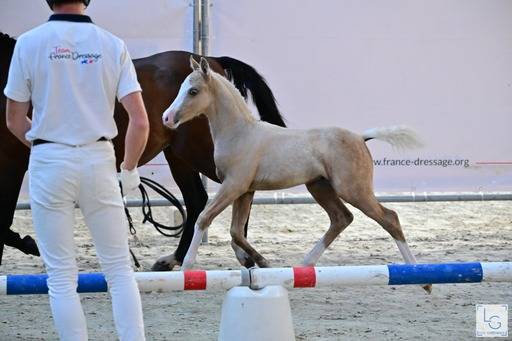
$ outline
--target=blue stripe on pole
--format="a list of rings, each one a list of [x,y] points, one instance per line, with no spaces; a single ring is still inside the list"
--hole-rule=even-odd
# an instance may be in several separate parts
[[[39,275],[7,275],[6,295],[11,295],[36,294],[47,294],[48,290],[46,282],[47,278],[47,274],[43,274]]]
[[[481,265],[478,261],[473,263],[456,263],[434,264],[388,264],[389,274],[389,285],[416,284],[430,284],[453,283],[466,283],[481,282],[483,277],[483,273]]]
[[[107,292],[108,289],[106,281],[102,273],[90,273],[86,274],[79,274],[79,276],[77,292],[82,293],[103,292]]]
[[[44,294],[48,294],[47,279],[47,274],[39,274],[37,275],[7,275],[7,286],[6,294],[9,295]],[[79,274],[77,292],[82,293],[103,292],[107,292],[107,284],[102,273],[85,273],[83,274]]]

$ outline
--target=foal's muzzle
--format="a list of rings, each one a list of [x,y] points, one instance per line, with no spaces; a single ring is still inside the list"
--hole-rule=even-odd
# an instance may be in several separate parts
[[[163,120],[163,124],[168,127],[171,128],[176,128],[178,127],[181,116],[179,113],[174,113],[173,111],[169,111],[164,115]]]

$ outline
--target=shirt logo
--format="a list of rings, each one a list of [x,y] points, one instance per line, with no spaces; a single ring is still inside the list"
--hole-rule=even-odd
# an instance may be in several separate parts
[[[99,53],[89,52],[83,53],[73,50],[69,48],[58,46],[54,46],[49,55],[49,60],[53,62],[58,61],[72,61],[81,64],[90,64],[97,63],[103,56]]]

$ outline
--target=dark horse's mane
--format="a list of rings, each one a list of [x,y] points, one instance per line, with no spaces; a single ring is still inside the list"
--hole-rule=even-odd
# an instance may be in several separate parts
[[[266,81],[263,76],[256,71],[253,67],[245,63],[239,61],[233,58],[224,56],[225,57],[216,57],[215,60],[225,69],[227,78],[234,83],[243,97],[247,100],[249,92],[256,106],[262,120],[284,127],[285,125],[283,118],[277,106],[277,102],[271,90],[267,85]],[[246,75],[245,77],[241,77],[241,75]]]
[[[16,43],[16,40],[8,35],[1,32],[0,33],[0,49],[2,50],[6,49],[7,51],[11,51],[13,50]]]
[[[7,79],[7,73],[13,53],[16,42],[16,40],[8,35],[0,31],[0,87],[2,91]],[[0,105],[3,107],[5,106],[5,97],[3,97],[3,90],[0,96]],[[4,115],[4,108],[0,109],[0,114]]]

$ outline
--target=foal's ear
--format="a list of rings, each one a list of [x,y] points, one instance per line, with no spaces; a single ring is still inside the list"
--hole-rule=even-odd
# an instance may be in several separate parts
[[[200,64],[201,70],[203,74],[205,77],[209,77],[210,75],[210,67],[208,62],[205,57],[201,57]]]
[[[200,64],[195,60],[193,55],[190,55],[190,66],[192,69],[194,71],[200,68]]]

